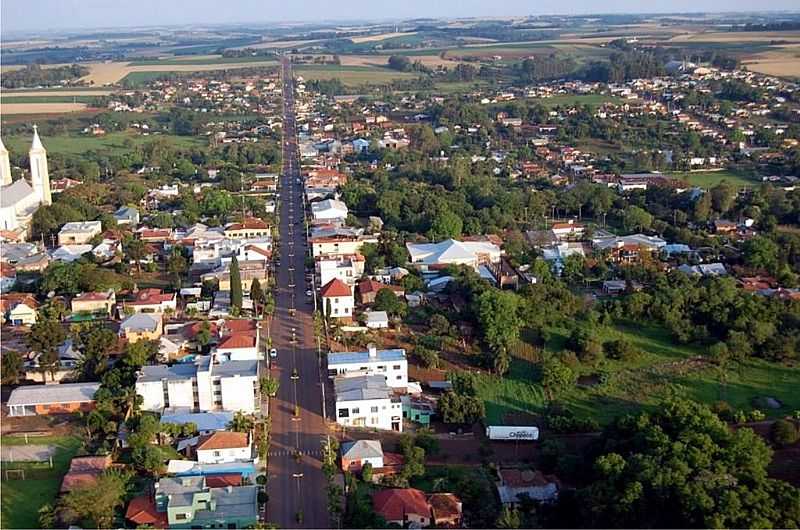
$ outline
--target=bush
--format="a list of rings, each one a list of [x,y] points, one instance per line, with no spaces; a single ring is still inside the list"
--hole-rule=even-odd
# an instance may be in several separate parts
[[[600,430],[599,422],[591,418],[587,419],[574,418],[571,414],[564,414],[562,415],[549,415],[545,416],[545,426],[550,430],[557,433],[575,433],[596,432]]]
[[[266,476],[262,474],[263,475],[258,475],[256,478],[256,483],[259,485],[266,485],[267,481],[267,477]]]
[[[626,362],[634,360],[640,356],[641,352],[627,339],[616,339],[618,340],[607,341],[603,346],[604,351],[609,358]]]
[[[722,419],[726,421],[733,421],[735,417],[734,411],[730,404],[724,401],[715,401],[711,407],[713,412]]]
[[[800,438],[800,433],[794,423],[788,420],[780,419],[773,423],[771,429],[771,437],[774,443],[779,447],[785,447],[796,443]]]
[[[362,480],[365,482],[372,482],[373,478],[373,468],[371,463],[367,462],[362,467],[361,472]]]
[[[430,348],[419,345],[414,348],[414,354],[420,361],[423,366],[427,368],[438,368],[440,360],[438,352]]]
[[[753,422],[762,421],[766,419],[766,415],[761,411],[757,409],[755,409],[750,412],[749,417],[749,421]]]

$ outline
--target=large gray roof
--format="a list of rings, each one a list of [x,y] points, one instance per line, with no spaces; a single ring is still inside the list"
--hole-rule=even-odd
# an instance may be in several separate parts
[[[372,458],[383,457],[383,453],[381,443],[379,440],[355,440],[357,441],[346,442],[342,443],[341,448],[342,457],[351,460],[360,460],[368,458]]]
[[[340,377],[335,380],[335,389],[337,401],[354,401],[378,399],[388,399],[392,395],[392,391],[386,383],[384,375],[368,375],[367,376],[347,377]]]
[[[89,383],[79,383],[46,385],[24,386],[19,387],[12,391],[7,404],[9,406],[46,404],[63,403],[86,402],[92,401],[95,393],[100,388],[100,383],[94,382]]]
[[[151,365],[143,366],[136,382],[142,383],[166,380],[185,380],[196,376],[198,371],[206,371],[210,368],[212,377],[254,376],[258,374],[258,360],[234,360],[212,365],[210,363],[210,356],[196,356],[195,362],[185,363],[176,363],[171,366],[165,365]]]
[[[34,193],[33,189],[27,181],[23,179],[19,179],[7,186],[2,187],[2,191],[0,194],[0,207],[4,208],[13,206],[26,197]]]

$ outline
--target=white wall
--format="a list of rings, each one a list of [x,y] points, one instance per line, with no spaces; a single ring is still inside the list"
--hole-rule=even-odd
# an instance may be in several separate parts
[[[170,407],[185,407],[194,408],[193,387],[191,378],[184,380],[171,380],[167,381],[167,385]]]
[[[214,409],[212,393],[211,375],[209,371],[202,370],[198,370],[197,375],[198,401],[200,411],[208,411]]]
[[[398,418],[400,431],[402,431],[402,404],[398,402],[394,403],[388,398],[382,399],[354,401],[337,401],[335,411],[337,423],[348,426],[355,426],[388,430],[392,430],[392,417]],[[345,408],[349,409],[349,417],[345,418],[340,417],[340,410]]]
[[[228,360],[236,361],[237,360],[256,360],[260,359],[257,346],[252,346],[254,347],[248,348],[216,349],[216,353],[219,359],[227,358],[226,356],[230,356]]]
[[[329,369],[335,369],[339,375],[363,375],[365,366],[368,375],[382,375],[386,377],[386,382],[388,386],[398,388],[404,388],[408,386],[408,365],[407,360],[391,361],[371,360],[370,361],[358,363],[338,364],[329,366]]]
[[[231,448],[212,450],[197,450],[197,461],[204,464],[225,463],[240,461],[248,461],[252,459],[252,449],[248,446],[240,448]]]
[[[254,389],[257,382],[257,377],[251,376],[236,376],[221,378],[222,402],[222,406],[224,410],[233,411],[241,411],[247,413],[251,413],[256,411]]]
[[[354,301],[354,296],[349,296],[347,297],[331,297],[322,299],[323,307],[326,313],[328,310],[328,301],[330,298],[330,317],[336,318],[353,317]]]
[[[143,410],[160,412],[164,408],[163,391],[163,386],[161,381],[155,381],[153,382],[137,382],[136,387],[137,393],[143,397],[143,402],[141,408]]]

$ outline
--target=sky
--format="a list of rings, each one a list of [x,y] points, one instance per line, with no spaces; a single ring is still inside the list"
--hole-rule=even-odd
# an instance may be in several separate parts
[[[729,11],[776,10],[798,10],[798,0],[762,0],[756,3],[751,0],[599,0],[370,0],[363,1],[331,0],[0,0],[0,28],[3,32],[44,31],[50,29],[99,28],[191,24],[263,23],[289,21],[356,20],[380,20],[428,17],[445,17],[449,18],[554,14]]]

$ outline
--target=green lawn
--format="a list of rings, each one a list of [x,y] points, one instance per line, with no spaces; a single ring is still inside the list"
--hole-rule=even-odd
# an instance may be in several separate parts
[[[156,71],[138,71],[128,73],[124,78],[119,81],[120,85],[135,87],[140,86],[152,81],[177,74],[181,74],[181,72],[175,71],[176,72]],[[183,72],[187,74],[192,72]]]
[[[558,399],[579,417],[595,419],[605,425],[618,416],[655,407],[665,399],[675,396],[689,398],[708,403],[725,400],[735,409],[751,410],[753,398],[768,396],[776,398],[785,405],[779,410],[762,410],[769,417],[779,417],[800,409],[800,394],[797,390],[800,379],[800,366],[789,366],[755,359],[730,367],[724,373],[716,366],[703,360],[696,360],[704,351],[696,346],[679,344],[661,327],[619,324],[602,335],[603,340],[626,336],[643,354],[634,361],[625,363],[608,359],[596,366],[578,365],[575,369],[577,376],[605,374],[605,382],[591,387],[576,387]],[[515,358],[507,375],[501,378],[486,374],[479,375],[479,395],[486,405],[487,424],[502,424],[513,413],[541,413],[546,405],[546,399],[535,364]],[[545,347],[545,354],[552,354],[562,350],[567,337],[567,330],[553,329]]]
[[[339,79],[343,84],[352,86],[364,84],[382,84],[389,83],[397,79],[412,79],[418,76],[412,73],[396,71],[386,68],[363,66],[312,65],[297,65],[295,69],[296,74],[307,80],[320,80]]]
[[[715,186],[724,180],[738,188],[751,187],[758,185],[758,181],[743,176],[727,170],[721,171],[690,172],[678,173],[673,173],[670,175],[684,179],[692,185],[703,188],[710,188]]]
[[[34,444],[55,444],[58,448],[54,458],[54,467],[50,470],[48,464],[23,464],[17,463],[9,465],[15,469],[24,468],[28,474],[25,480],[6,480],[3,475],[0,520],[0,528],[38,528],[38,509],[46,503],[52,503],[58,493],[62,478],[68,469],[71,458],[76,454],[82,443],[77,437],[45,437],[29,439]],[[24,444],[24,438],[14,437],[2,437],[0,443],[7,445],[17,445]],[[2,466],[6,470],[6,463]]]
[[[116,132],[97,137],[83,135],[79,136],[63,135],[42,137],[42,141],[48,152],[66,155],[79,155],[91,150],[111,155],[118,155],[129,150],[125,145],[125,141],[129,139],[133,145],[140,145],[158,139],[165,139],[179,147],[187,148],[205,146],[204,140],[196,137],[180,136],[164,134],[144,136],[130,132]],[[3,141],[9,151],[18,153],[27,152],[30,146],[30,135],[4,137]]]

